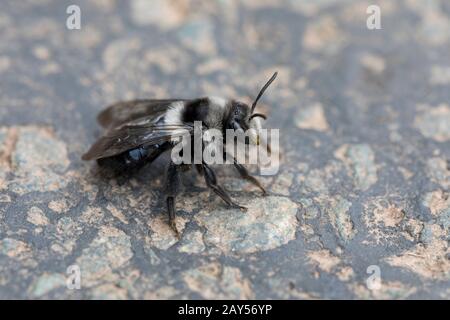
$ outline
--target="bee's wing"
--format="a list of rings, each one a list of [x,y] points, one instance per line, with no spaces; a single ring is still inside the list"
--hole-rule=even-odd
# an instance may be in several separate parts
[[[97,119],[100,125],[105,128],[113,128],[142,117],[148,117],[155,118],[163,114],[173,102],[182,101],[187,101],[183,99],[137,99],[139,100],[134,100],[119,102],[109,106],[98,115]]]
[[[190,135],[193,131],[193,126],[188,124],[182,125],[175,125],[159,124],[144,117],[124,124],[121,126],[110,130],[93,145],[82,157],[83,160],[90,160],[104,158],[116,155],[139,146],[160,144],[172,140],[173,138],[180,137],[186,134]]]

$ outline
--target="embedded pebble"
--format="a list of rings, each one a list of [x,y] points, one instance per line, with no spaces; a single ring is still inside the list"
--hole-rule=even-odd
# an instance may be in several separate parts
[[[45,127],[38,127],[30,126],[28,127],[18,127],[15,148],[11,155],[12,164],[16,178],[10,182],[9,188],[16,193],[23,194],[33,191],[55,191],[65,187],[68,182],[68,178],[64,174],[69,164],[66,146],[64,143],[56,138],[51,130]]]
[[[423,111],[415,117],[415,125],[425,137],[433,139],[440,142],[450,141],[450,106],[446,104],[442,104],[436,107],[427,106],[423,106]]]
[[[377,172],[377,167],[375,163],[375,155],[372,148],[366,144],[356,144],[354,145],[344,145],[335,151],[335,156],[342,161],[348,166],[357,188],[365,191],[378,181]]]

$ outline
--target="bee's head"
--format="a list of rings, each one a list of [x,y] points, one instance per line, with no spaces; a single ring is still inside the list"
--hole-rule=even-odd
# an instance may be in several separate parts
[[[241,129],[245,131],[249,129],[254,129],[250,133],[250,138],[251,142],[255,144],[259,144],[259,140],[258,131],[261,130],[261,123],[259,118],[267,119],[264,114],[254,112],[258,101],[269,86],[273,82],[277,76],[277,72],[276,71],[260,91],[253,103],[251,107],[243,102],[233,101],[231,107],[231,111],[228,119],[228,123],[227,127],[231,129],[237,130]]]

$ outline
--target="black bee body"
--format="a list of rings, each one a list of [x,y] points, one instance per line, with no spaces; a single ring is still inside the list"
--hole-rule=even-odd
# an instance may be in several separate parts
[[[191,134],[193,140],[194,122],[200,121],[204,128],[221,130],[225,139],[225,130],[230,129],[236,130],[241,129],[245,131],[251,127],[260,127],[257,117],[265,118],[266,116],[253,112],[258,100],[265,90],[276,77],[276,72],[259,93],[251,108],[246,104],[241,102],[214,97],[207,97],[189,100],[183,99],[136,100],[116,103],[110,106],[98,115],[98,122],[108,130],[83,156],[83,160],[96,160],[101,166],[112,166],[123,169],[139,167],[153,161],[164,152],[173,148],[180,142],[179,138],[187,132]],[[171,160],[168,167],[166,177],[165,193],[170,225],[179,237],[175,223],[175,199],[180,189],[180,172],[186,168],[186,164],[176,164]],[[203,162],[195,165],[198,172],[204,177],[206,184],[230,206],[245,209],[233,201],[225,190],[219,185],[213,169],[207,163]],[[248,173],[244,166],[235,159],[234,164],[241,177],[256,185],[265,193],[264,189],[258,181]]]
[[[102,166],[113,168],[118,171],[129,169],[139,168],[148,163],[150,163],[165,151],[170,148],[170,143],[165,143],[160,145],[142,146],[132,149],[126,151],[117,155],[112,156],[103,158],[97,159],[97,163]]]

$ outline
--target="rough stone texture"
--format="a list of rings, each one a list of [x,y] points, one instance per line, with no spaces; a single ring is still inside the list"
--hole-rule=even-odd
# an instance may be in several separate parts
[[[383,299],[450,298],[450,93],[450,2],[442,0],[304,1],[213,1],[193,0],[171,1],[77,1],[81,8],[82,30],[67,30],[65,23],[68,1],[2,1],[0,20],[0,298],[168,299],[173,298],[276,298],[291,299],[344,298]],[[280,75],[258,108],[269,116],[266,126],[281,129],[281,168],[276,176],[260,177],[270,194],[263,199],[254,187],[237,179],[233,168],[218,168],[219,178],[237,202],[250,208],[247,213],[226,208],[195,174],[185,173],[186,192],[177,201],[178,227],[184,233],[179,241],[167,226],[165,209],[160,200],[164,161],[158,161],[135,174],[116,177],[101,173],[94,163],[81,162],[80,156],[101,132],[94,117],[105,106],[115,101],[136,98],[195,97],[212,94],[249,100],[275,69]],[[382,30],[366,29],[367,5],[381,6]],[[67,288],[70,265],[81,269],[81,290]],[[379,290],[368,285],[371,275],[369,266],[379,266],[381,278]]]

